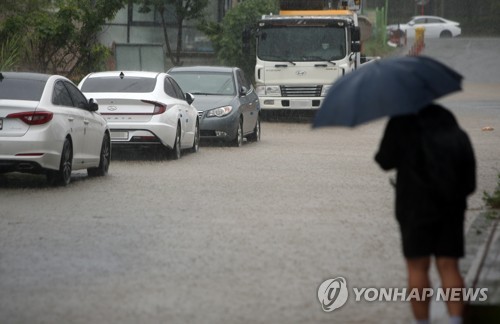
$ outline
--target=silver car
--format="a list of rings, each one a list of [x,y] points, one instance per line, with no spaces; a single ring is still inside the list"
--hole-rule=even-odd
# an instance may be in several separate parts
[[[167,71],[178,83],[184,91],[191,93],[195,96],[195,105],[199,111],[201,137],[207,139],[220,139],[238,147],[242,145],[245,137],[251,141],[259,141],[261,136],[260,117],[260,106],[258,97],[252,85],[245,76],[242,70],[236,67],[199,66],[191,67],[175,67]]]

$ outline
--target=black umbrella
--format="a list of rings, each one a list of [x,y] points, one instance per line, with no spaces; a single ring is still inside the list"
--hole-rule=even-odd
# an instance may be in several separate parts
[[[378,60],[362,65],[359,69],[347,74],[335,82],[327,94],[313,121],[313,127],[330,126],[347,126],[352,127],[381,117],[415,113],[436,99],[453,92],[461,90],[462,76],[458,73],[445,65],[431,58],[424,56],[405,56]]]

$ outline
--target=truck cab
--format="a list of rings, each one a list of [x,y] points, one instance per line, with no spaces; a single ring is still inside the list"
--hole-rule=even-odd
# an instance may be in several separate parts
[[[265,15],[258,23],[257,36],[255,78],[257,94],[259,95],[261,108],[265,110],[298,109],[303,110],[319,108],[325,95],[333,82],[340,77],[359,67],[360,63],[360,35],[357,14],[350,10],[326,9],[328,10],[281,10],[279,15]]]

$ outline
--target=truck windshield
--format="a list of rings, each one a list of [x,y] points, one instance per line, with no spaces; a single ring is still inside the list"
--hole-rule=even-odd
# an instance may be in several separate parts
[[[258,44],[257,55],[261,60],[270,61],[328,61],[340,59],[346,57],[346,29],[338,27],[312,26],[270,26],[261,30],[258,39]]]

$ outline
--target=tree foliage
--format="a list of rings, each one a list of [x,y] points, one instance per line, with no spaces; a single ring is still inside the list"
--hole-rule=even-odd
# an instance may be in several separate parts
[[[183,27],[184,21],[203,17],[203,10],[208,6],[208,0],[136,0],[139,5],[140,3],[140,12],[149,12],[152,10],[157,11],[160,17],[163,30],[164,38],[167,50],[167,55],[170,59],[173,65],[183,65],[179,58],[182,51]],[[165,20],[165,15],[170,9],[173,13],[176,20],[177,37],[175,54],[172,50],[168,34],[169,22]]]
[[[0,24],[0,43],[17,35],[23,35],[20,46],[21,51],[17,69],[35,71],[45,73],[63,73],[70,77],[77,78],[91,71],[101,69],[104,61],[110,51],[97,41],[97,36],[106,20],[112,18],[124,4],[124,0],[96,0],[90,1],[68,0],[57,0],[53,2],[46,0],[17,0],[4,3],[8,10]]]
[[[19,61],[20,53],[20,44],[21,38],[18,36],[12,36],[0,43],[0,71],[7,71],[11,69],[17,65]]]
[[[278,1],[260,0],[246,0],[234,8],[227,12],[221,23],[207,22],[203,22],[199,28],[208,36],[211,41],[218,58],[223,64],[231,66],[238,66],[249,76],[253,76],[256,61],[255,56],[255,38],[251,37],[251,43],[248,49],[243,50],[242,34],[246,30],[255,30],[256,24],[263,14],[277,13],[279,9]]]

